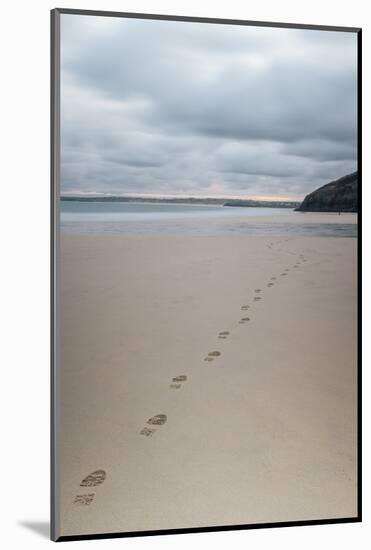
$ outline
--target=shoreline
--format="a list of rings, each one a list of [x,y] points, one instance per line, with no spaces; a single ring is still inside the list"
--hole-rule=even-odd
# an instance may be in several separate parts
[[[357,237],[358,219],[357,214],[349,214],[340,216],[336,214],[312,214],[306,213],[303,219],[302,213],[293,213],[289,215],[281,214],[274,216],[203,216],[174,216],[174,214],[154,217],[143,215],[123,218],[119,216],[103,219],[76,219],[61,220],[61,234],[69,234],[84,235],[93,234],[97,235],[112,234],[124,235],[151,234],[182,236],[214,236],[219,238],[223,236],[244,236],[248,238],[252,236],[268,237],[273,235],[282,237],[300,235],[304,237]]]

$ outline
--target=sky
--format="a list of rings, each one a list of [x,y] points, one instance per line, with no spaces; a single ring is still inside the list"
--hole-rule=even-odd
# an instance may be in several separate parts
[[[319,186],[356,170],[357,140],[357,39],[354,33],[117,18],[61,14],[61,194],[93,194],[276,198],[300,199]]]

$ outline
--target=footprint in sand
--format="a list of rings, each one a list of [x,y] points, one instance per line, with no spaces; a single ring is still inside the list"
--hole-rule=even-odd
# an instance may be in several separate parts
[[[249,321],[250,321],[250,318],[249,317],[245,317],[245,318],[240,319],[239,324],[244,324]]]
[[[260,293],[261,291],[261,289],[255,289],[255,293]]]
[[[87,475],[81,482],[80,485],[82,487],[95,487],[102,484],[106,478],[106,472],[103,470],[97,470]],[[90,505],[95,497],[95,493],[89,493],[87,494],[82,494],[76,495],[73,504],[77,505],[86,506]]]
[[[270,281],[271,279],[272,281],[278,279],[275,277],[271,277]]]
[[[227,339],[227,338],[230,334],[230,332],[228,331],[223,331],[219,333],[218,336],[219,339]]]
[[[167,415],[163,414],[159,414],[154,416],[147,420],[147,424],[152,425],[160,426],[164,424],[167,420]],[[147,436],[151,436],[155,433],[156,429],[145,427],[139,432],[141,436],[142,435]]]
[[[260,301],[262,298],[260,296],[256,296],[255,298],[254,296],[254,301]]]
[[[280,276],[285,276],[288,274],[285,272],[280,274],[282,275]]]
[[[291,270],[288,268],[287,268],[283,271],[288,272]]]
[[[248,305],[243,305],[241,308],[241,310],[245,311],[249,309],[250,306]]]
[[[101,484],[105,481],[106,477],[106,472],[103,470],[97,470],[88,475],[81,481],[80,486],[83,487],[93,487],[97,486]]]
[[[172,389],[180,389],[182,385],[181,382],[183,382],[187,381],[187,376],[185,375],[180,375],[173,378],[172,377],[172,382],[169,387]]]
[[[267,284],[268,287],[272,287],[274,284],[275,283],[271,282]]]
[[[185,375],[179,375],[175,377],[171,380],[174,382],[182,382],[187,381],[187,376]]]
[[[163,414],[159,414],[150,418],[147,422],[147,424],[154,425],[163,425],[166,423],[167,419],[167,415]]]
[[[155,429],[151,429],[151,428],[144,427],[139,433],[141,434],[139,435],[144,435],[148,437],[152,436],[156,431]]]
[[[204,358],[204,361],[213,361],[215,357],[219,357],[221,354],[221,352],[217,351],[211,351],[213,352],[209,352],[207,357]]]
[[[73,503],[73,504],[78,505],[87,506],[91,504],[92,503],[95,496],[95,493],[91,493],[89,494],[81,495],[77,495],[74,500]]]

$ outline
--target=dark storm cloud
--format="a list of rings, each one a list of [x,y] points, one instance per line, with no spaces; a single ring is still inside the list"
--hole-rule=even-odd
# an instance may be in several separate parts
[[[62,15],[62,187],[64,192],[72,191],[130,193],[268,194],[303,195],[318,185],[356,169],[356,35],[347,33],[244,27],[102,18]]]

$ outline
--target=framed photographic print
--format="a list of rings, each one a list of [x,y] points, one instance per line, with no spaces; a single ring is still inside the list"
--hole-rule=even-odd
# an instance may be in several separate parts
[[[52,539],[65,540],[361,521],[360,389],[361,135],[361,29],[156,15],[55,9],[52,14]]]

